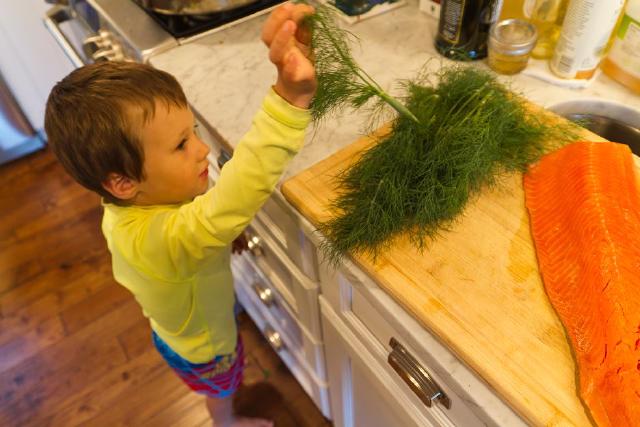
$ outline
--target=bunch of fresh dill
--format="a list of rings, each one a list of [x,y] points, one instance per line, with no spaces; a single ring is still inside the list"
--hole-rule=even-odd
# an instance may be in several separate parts
[[[400,233],[409,231],[410,238],[420,249],[442,229],[448,227],[464,207],[471,196],[482,188],[493,184],[500,173],[511,171],[523,171],[528,164],[538,159],[545,149],[543,141],[554,138],[560,142],[572,137],[567,126],[549,125],[528,114],[522,100],[496,81],[492,74],[470,67],[444,67],[436,76],[439,83],[435,86],[423,85],[424,76],[404,83],[404,104],[384,91],[352,58],[349,47],[350,34],[337,27],[331,11],[326,7],[317,5],[315,14],[307,19],[312,31],[312,45],[318,78],[318,90],[311,107],[315,121],[347,105],[358,109],[373,99],[377,105],[387,104],[398,111],[390,133],[366,152],[347,170],[338,177],[339,196],[333,203],[334,217],[318,227],[327,238],[323,248],[329,259],[336,263],[349,252],[362,253],[374,257]]]

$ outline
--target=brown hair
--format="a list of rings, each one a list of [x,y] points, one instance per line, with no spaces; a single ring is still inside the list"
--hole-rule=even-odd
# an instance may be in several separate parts
[[[103,188],[102,184],[110,173],[117,173],[138,181],[144,179],[144,151],[137,130],[155,115],[155,101],[162,100],[169,106],[187,107],[187,100],[178,82],[170,74],[147,65],[129,62],[100,62],[76,69],[54,86],[47,100],[45,116],[45,128],[49,142],[56,156],[66,170],[77,182],[102,196],[108,202],[124,204]],[[135,111],[141,111],[141,119],[136,116]]]

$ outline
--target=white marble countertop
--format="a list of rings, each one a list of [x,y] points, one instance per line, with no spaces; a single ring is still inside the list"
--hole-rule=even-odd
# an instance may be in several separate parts
[[[151,58],[150,64],[174,75],[182,85],[192,106],[229,147],[234,147],[249,128],[252,119],[269,87],[275,82],[276,69],[267,59],[267,50],[260,40],[261,26],[265,19],[264,15],[196,40]],[[360,46],[353,46],[353,54],[358,63],[386,89],[392,89],[398,79],[413,78],[425,65],[432,71],[449,62],[436,53],[433,42],[437,24],[435,19],[419,11],[416,0],[409,0],[408,5],[348,27],[360,40]],[[612,100],[640,111],[640,98],[601,73],[586,89],[570,89],[556,86],[520,73],[514,77],[499,77],[503,81],[509,83],[514,90],[523,94],[532,101],[546,107],[563,102],[578,99]],[[300,172],[354,141],[366,131],[367,113],[346,112],[339,117],[329,118],[315,128],[310,128],[307,143],[288,168],[283,180]],[[486,393],[478,394],[481,381],[474,380],[468,369],[442,351],[443,369],[472,396],[486,417],[488,424],[499,425],[521,425],[522,421],[496,397]],[[419,336],[425,333],[416,325],[408,334]],[[395,309],[398,316],[407,316],[398,305]],[[482,60],[477,66],[487,68]]]
[[[269,87],[275,82],[276,69],[267,59],[267,49],[260,40],[260,30],[266,14],[178,47],[150,59],[152,66],[171,72],[182,85],[192,106],[225,141],[233,148],[249,128],[251,121]],[[360,45],[353,45],[353,54],[358,63],[386,89],[393,89],[398,80],[414,77],[425,65],[432,71],[450,62],[436,53],[433,42],[437,24],[435,19],[419,11],[416,2],[411,1],[405,6],[348,27],[360,39]],[[611,99],[640,110],[640,96],[635,95],[602,73],[586,89],[571,89],[555,86],[530,76],[520,74],[513,77],[501,77],[502,81],[510,83],[512,88],[538,104],[546,106],[569,100],[586,98]],[[339,117],[331,117],[315,128],[310,128],[307,143],[288,168],[284,179],[298,173],[357,139],[366,129],[367,112],[346,112]],[[477,66],[486,68],[485,61],[480,61]]]

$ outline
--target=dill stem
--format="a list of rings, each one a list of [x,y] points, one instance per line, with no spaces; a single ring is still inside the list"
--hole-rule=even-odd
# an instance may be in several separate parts
[[[379,91],[377,95],[381,98],[402,115],[404,115],[412,120],[416,123],[420,123],[416,116],[400,102],[383,91]]]
[[[380,98],[386,102],[400,114],[405,116],[410,119],[419,124],[420,123],[416,116],[399,101],[391,96],[386,92],[382,88],[379,84],[362,69],[353,63],[351,57],[342,51],[339,44],[324,23],[320,23],[325,31],[327,36],[341,58],[344,64],[346,64],[356,76],[368,86],[372,88]]]

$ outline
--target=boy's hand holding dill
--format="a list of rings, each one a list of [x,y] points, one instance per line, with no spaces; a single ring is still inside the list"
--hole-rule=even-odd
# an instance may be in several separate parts
[[[269,48],[269,58],[277,67],[278,75],[274,90],[292,105],[302,108],[308,108],[317,88],[316,74],[314,65],[310,58],[311,49],[310,44],[311,39],[309,30],[302,24],[305,16],[314,13],[314,8],[308,5],[285,3],[272,12],[265,24],[262,33],[262,40]]]

